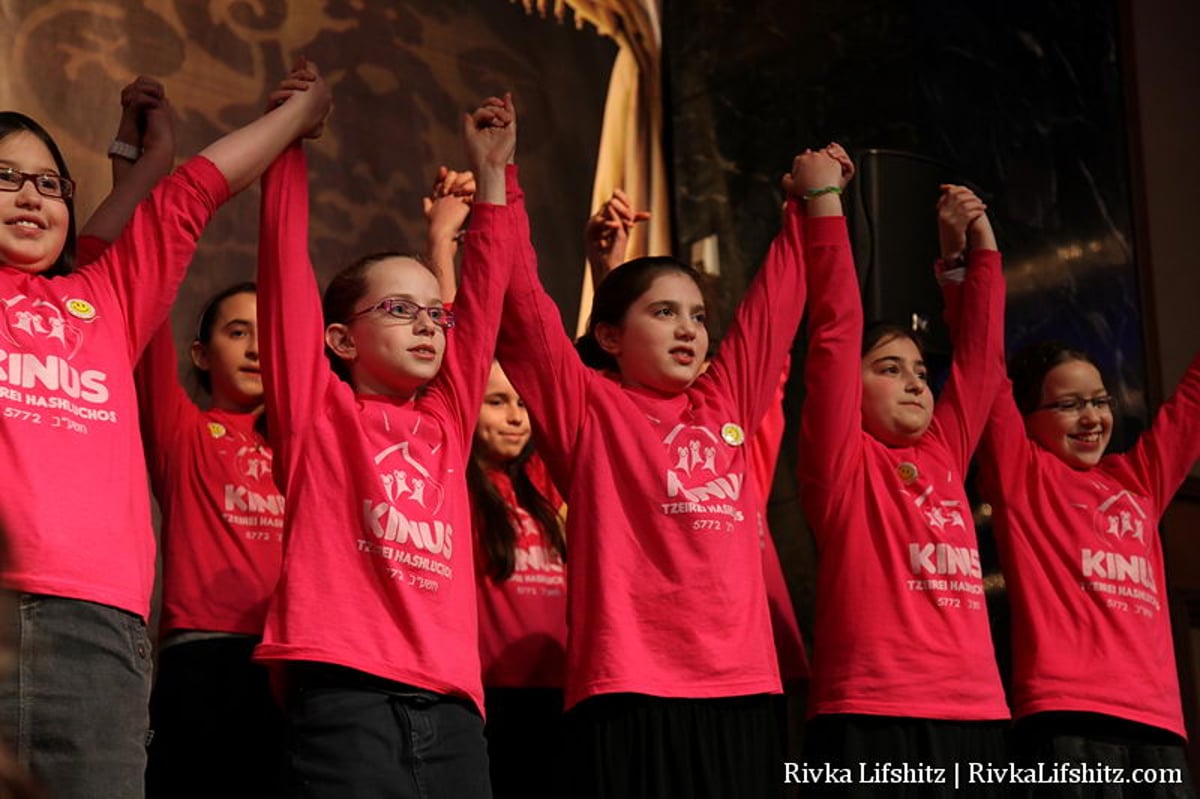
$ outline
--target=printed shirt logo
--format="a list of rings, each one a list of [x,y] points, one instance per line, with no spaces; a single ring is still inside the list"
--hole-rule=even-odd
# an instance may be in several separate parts
[[[55,303],[40,299],[32,299],[25,295],[17,295],[2,301],[4,313],[0,323],[0,335],[14,347],[24,350],[50,350],[53,354],[70,361],[78,352],[84,343],[83,333],[62,311]],[[94,308],[88,304],[94,318]],[[70,302],[85,302],[79,299]]]
[[[453,528],[451,524],[435,517],[442,509],[445,498],[445,489],[427,470],[410,455],[410,443],[406,441],[384,448],[374,458],[380,481],[386,500],[377,502],[370,499],[363,500],[364,523],[371,540],[404,544],[444,559],[450,559],[453,551]]]
[[[1118,542],[1137,543],[1144,549],[1148,547],[1146,539],[1146,526],[1148,522],[1148,516],[1136,499],[1130,492],[1123,490],[1108,498],[1098,506],[1094,518],[1094,530],[1107,545],[1112,545]]]
[[[87,421],[118,422],[116,413],[108,409],[90,408],[76,404],[75,400],[103,406],[110,398],[106,372],[94,369],[77,369],[71,362],[82,349],[85,337],[77,314],[66,314],[57,302],[17,294],[0,300],[0,385],[0,397],[24,406],[63,412],[67,415],[54,415],[55,424],[85,435]],[[63,302],[86,305],[95,319],[95,308],[85,301],[76,299]]]
[[[1150,557],[1151,547],[1148,539],[1153,523],[1142,504],[1145,500],[1124,489],[1112,494],[1096,506],[1092,521],[1092,531],[1098,542],[1094,547],[1081,546],[1079,566],[1084,590],[1102,595],[1105,607],[1111,611],[1153,617],[1162,609],[1157,594],[1157,570]],[[1096,488],[1112,491],[1107,487],[1093,483]]]
[[[548,599],[562,597],[565,592],[565,574],[564,565],[557,551],[544,540],[541,529],[531,515],[523,508],[509,506],[510,515],[517,523],[518,534],[514,554],[514,571],[502,585],[519,596],[538,597]]]
[[[380,471],[380,476],[388,501],[394,505],[405,499],[419,506],[432,514],[436,514],[441,508],[444,497],[444,490],[425,468],[409,456],[409,442],[402,442],[385,449],[375,456],[375,462],[378,467],[390,459],[390,469]],[[393,458],[397,454],[399,459]]]
[[[935,602],[938,608],[977,611],[982,609],[982,571],[978,548],[967,522],[969,518],[961,488],[955,489],[954,474],[947,469],[939,482],[928,472],[922,473],[916,464],[908,461],[896,465],[895,473],[901,484],[899,495],[911,502],[925,524],[932,540],[907,543],[906,559],[911,578],[906,580],[908,590],[940,593]],[[952,498],[941,497],[937,488],[950,494]]]
[[[237,469],[242,476],[256,480],[260,480],[271,475],[272,457],[270,453],[257,444],[247,444],[238,448],[236,455]]]
[[[951,528],[958,528],[964,532],[967,530],[963,513],[964,508],[960,499],[938,499],[934,497],[934,488],[931,484],[914,500],[914,504],[922,513],[928,527],[939,532],[944,532]]]
[[[667,502],[662,504],[662,511],[669,516],[682,513],[725,516],[735,522],[741,522],[745,518],[740,506],[744,475],[742,471],[732,471],[735,450],[723,444],[721,439],[707,427],[681,424],[675,426],[662,441],[667,453],[666,488]],[[731,522],[697,521],[693,529],[732,530]]]

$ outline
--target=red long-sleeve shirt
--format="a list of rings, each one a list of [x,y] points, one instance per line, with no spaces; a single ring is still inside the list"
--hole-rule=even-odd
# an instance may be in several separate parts
[[[994,507],[993,518],[1012,610],[1013,656],[1013,707],[1016,718],[1044,711],[1079,711],[1105,714],[1157,727],[1185,736],[1158,525],[1171,497],[1200,455],[1200,360],[1195,359],[1173,395],[1127,454],[1105,456],[1095,468],[1077,471],[1029,438],[1007,382],[998,394],[981,447],[982,492]]]
[[[146,348],[135,372],[143,438],[151,482],[162,512],[163,586],[160,630],[163,635],[175,630],[196,630],[258,635],[262,632],[268,600],[281,570],[284,500],[272,478],[272,451],[255,426],[256,414],[198,408],[178,383],[176,352],[169,323],[164,323]]]
[[[297,660],[332,663],[437,692],[470,697],[482,711],[470,511],[464,470],[490,367],[509,268],[507,208],[476,203],[464,245],[462,282],[454,308],[459,322],[448,332],[445,358],[437,377],[410,399],[358,394],[332,372],[324,354],[321,303],[308,255],[306,167],[302,149],[296,145],[281,156],[264,178],[258,293],[260,335],[269,424],[287,500],[284,565],[256,656],[264,661]]]
[[[501,470],[488,470],[487,475],[506,504],[517,531],[514,571],[508,579],[497,582],[487,572],[486,556],[476,536],[479,559],[477,563],[480,654],[484,686],[488,687],[523,688],[563,688],[567,631],[567,609],[565,565],[555,550],[547,544],[544,534],[530,513],[519,505],[512,482],[507,473]],[[531,481],[556,509],[563,505],[551,482],[544,463],[535,455],[524,466]]]
[[[862,308],[844,217],[809,218],[805,230],[809,301],[810,337],[799,458],[803,506],[817,543],[819,561],[810,714],[844,713],[963,720],[1005,719],[1009,716],[994,656],[986,613],[975,530],[963,483],[968,461],[984,426],[993,392],[1002,372],[1004,287],[996,251],[974,251],[963,292],[964,318],[971,321],[955,343],[952,372],[927,431],[915,445],[891,449],[864,431],[862,421]]]
[[[0,265],[0,463],[4,464],[4,498],[0,505],[0,527],[7,541],[0,580],[9,589],[103,603],[147,618],[154,578],[155,546],[132,370],[147,342],[167,315],[203,228],[230,191],[225,178],[211,162],[196,156],[161,182],[137,208],[121,236],[90,263],[68,276],[48,278]]]
[[[803,309],[803,260],[799,242],[800,216],[793,202],[786,215],[784,229],[773,244],[710,368],[685,391],[673,396],[622,384],[619,378],[584,367],[564,331],[558,311],[540,285],[522,206],[516,204],[521,252],[506,299],[498,352],[503,367],[532,412],[542,457],[567,493],[569,557],[567,707],[598,693],[635,692],[658,696],[704,698],[781,691],[764,588],[757,518],[762,505],[756,488],[748,480],[747,444],[772,401],[788,349]]]

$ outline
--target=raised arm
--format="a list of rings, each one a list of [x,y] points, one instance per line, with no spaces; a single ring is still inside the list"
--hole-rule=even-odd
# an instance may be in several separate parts
[[[296,142],[271,165],[262,179],[257,290],[259,335],[266,410],[274,446],[284,449],[292,434],[318,413],[326,389],[335,378],[324,355],[324,326],[320,294],[308,250],[308,182],[307,165],[302,143]]]
[[[582,423],[588,381],[595,375],[583,365],[564,327],[559,309],[545,291],[539,279],[536,254],[532,245],[528,218],[516,166],[511,164],[506,171],[505,191],[516,236],[507,255],[512,259],[512,274],[505,300],[496,352],[500,363],[530,411],[531,420],[539,435],[539,451],[556,476],[556,483],[564,492],[569,485],[575,463],[571,457],[574,442]]]
[[[81,231],[80,238],[91,237],[110,243],[116,239],[129,221],[138,205],[171,170],[174,161],[175,143],[172,112],[162,84],[152,78],[140,76],[122,90],[121,97],[122,112],[116,136],[109,155],[112,166],[113,187],[110,193],[96,210]]]
[[[804,312],[807,289],[805,282],[806,261],[803,245],[803,214],[800,207],[803,191],[813,187],[809,184],[840,181],[841,170],[838,162],[826,154],[805,153],[794,160],[792,173],[784,177],[783,184],[789,197],[783,215],[782,228],[772,243],[764,261],[742,300],[707,374],[701,380],[712,379],[730,393],[747,433],[753,436],[773,399],[797,329]]]
[[[1149,429],[1140,436],[1136,444],[1126,456],[1130,465],[1138,472],[1143,482],[1154,495],[1159,509],[1165,509],[1171,498],[1200,456],[1200,353],[1194,359],[1169,399],[1159,409]]]
[[[156,487],[161,483],[169,466],[166,459],[172,450],[171,442],[180,434],[190,429],[189,421],[198,415],[198,409],[179,383],[177,351],[174,343],[171,323],[168,319],[158,328],[143,352],[134,373],[143,443],[151,476]]]
[[[804,228],[808,309],[808,349],[805,366],[806,393],[802,409],[798,473],[802,482],[825,490],[806,493],[806,509],[812,509],[809,497],[827,497],[846,485],[854,469],[862,463],[862,379],[861,354],[864,319],[859,288],[839,192],[812,193],[830,186],[841,187],[853,172],[848,159],[839,163],[840,175],[831,177],[825,168],[816,175],[805,175],[801,189],[810,192]]]
[[[325,331],[320,294],[309,253],[309,200],[307,162],[302,144],[297,140],[267,169],[262,181],[258,265],[258,289],[259,341],[268,425],[275,444],[288,463],[286,448],[292,433],[316,414],[328,386],[336,379],[325,358]],[[283,81],[272,99],[283,107],[314,90],[327,93],[318,77],[309,82],[303,64]]]
[[[995,238],[983,204],[973,192],[963,186],[944,186],[938,205],[939,238],[943,254],[939,279],[943,286],[954,349],[950,378],[938,402],[935,414],[958,465],[964,474],[993,406],[1005,375],[1004,352],[1004,283]],[[967,255],[964,263],[962,246],[964,229]]]
[[[469,214],[474,196],[476,182],[471,171],[455,171],[441,165],[435,179],[431,194],[423,199],[423,207],[427,222],[427,256],[438,280],[441,297],[446,305],[452,304],[457,294],[457,282],[455,270],[455,259],[460,239],[464,237],[463,226]]]
[[[284,149],[298,138],[319,135],[332,101],[328,86],[321,80],[315,64],[300,59],[296,67],[271,98],[277,104],[269,112],[249,124],[226,135],[201,151],[200,155],[213,163],[225,178],[232,193],[237,193],[257,179]]]
[[[475,202],[470,226],[464,239],[461,280],[455,301],[456,326],[449,331],[445,361],[433,386],[440,392],[447,392],[450,406],[457,415],[464,451],[469,449],[494,355],[504,297],[511,273],[515,230],[511,209],[507,207],[505,176],[507,165],[513,161],[517,138],[517,113],[510,94],[502,98],[489,98],[472,114],[463,116],[463,133],[470,166],[476,178]]]
[[[588,219],[584,232],[585,250],[590,269],[593,291],[613,269],[624,263],[629,234],[637,223],[650,219],[650,212],[635,210],[628,196],[618,187],[609,199]]]
[[[201,234],[217,208],[236,190],[254,178],[293,138],[318,127],[329,106],[329,91],[318,77],[298,81],[311,91],[293,90],[293,95],[265,117],[219,140],[160,183],[138,207],[120,235],[93,264],[80,270],[80,279],[108,283],[115,292],[127,327],[131,361],[136,361],[149,338],[166,317]],[[154,114],[167,112],[163,105],[148,113],[148,130]]]

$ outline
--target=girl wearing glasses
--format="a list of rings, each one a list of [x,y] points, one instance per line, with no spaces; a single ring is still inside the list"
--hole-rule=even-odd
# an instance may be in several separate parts
[[[1008,370],[1012,380],[998,393],[981,449],[981,488],[990,502],[1012,609],[1013,671],[1012,704],[1021,756],[1028,762],[1105,764],[1126,767],[1174,767],[1186,771],[1182,709],[1172,639],[1159,522],[1172,496],[1200,455],[1200,358],[1193,362],[1172,396],[1128,453],[1105,455],[1114,424],[1113,401],[1095,361],[1086,353],[1055,341],[1028,347],[1013,357]],[[1185,786],[1164,784],[1161,795],[1173,795]],[[1155,790],[1140,784],[1136,796]]]
[[[516,145],[516,118],[512,102],[497,100],[464,119],[464,136],[477,184],[471,227],[464,238],[463,283],[453,314],[443,306],[438,280],[422,262],[394,253],[366,256],[333,278],[321,303],[308,253],[308,189],[304,151],[294,146],[268,172],[264,184],[259,266],[259,294],[263,365],[269,423],[276,449],[275,475],[287,494],[284,565],[256,656],[278,668],[286,704],[293,797],[387,796],[489,797],[487,755],[484,741],[470,509],[465,477],[472,436],[490,369],[509,266],[499,231],[506,231],[506,168]],[[309,76],[293,73],[301,88]]]
[[[330,104],[324,85],[213,143],[154,188],[113,241],[94,261],[72,272],[74,230],[73,185],[58,147],[41,125],[16,112],[0,112],[0,370],[4,374],[0,414],[0,459],[6,467],[6,490],[0,506],[0,525],[6,544],[0,580],[18,595],[18,611],[7,634],[19,644],[16,678],[0,686],[0,727],[55,797],[142,797],[151,659],[145,628],[154,576],[155,547],[138,428],[132,366],[168,312],[200,233],[219,205],[250,183],[285,146],[320,124]],[[152,169],[170,135],[170,112],[165,101],[146,113],[145,159]]]

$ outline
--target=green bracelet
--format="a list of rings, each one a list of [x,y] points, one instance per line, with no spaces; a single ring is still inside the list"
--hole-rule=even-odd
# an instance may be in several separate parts
[[[806,190],[803,195],[803,199],[806,201],[814,199],[823,195],[830,194],[840,195],[843,190],[839,187],[834,185],[830,185],[820,188],[815,188]]]

